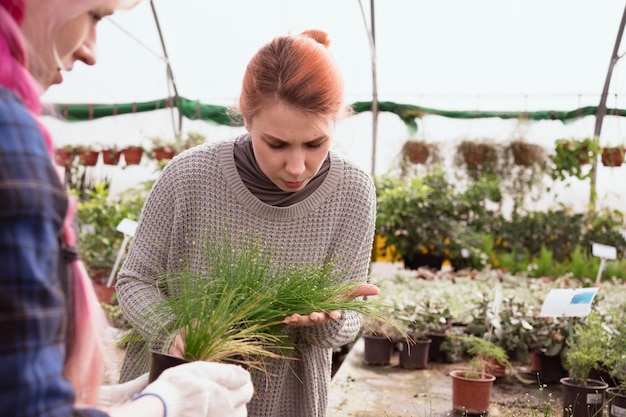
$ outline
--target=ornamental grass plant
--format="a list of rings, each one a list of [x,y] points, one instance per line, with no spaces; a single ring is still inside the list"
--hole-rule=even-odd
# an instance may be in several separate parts
[[[224,362],[232,362],[263,370],[263,361],[268,358],[294,359],[294,348],[289,329],[283,322],[285,317],[295,314],[307,315],[313,312],[327,312],[337,310],[352,310],[368,317],[375,317],[393,326],[398,327],[389,316],[383,313],[382,302],[377,300],[364,300],[352,297],[352,292],[359,283],[343,281],[346,271],[335,270],[332,262],[319,265],[302,264],[276,267],[271,252],[257,242],[250,241],[237,248],[227,240],[206,244],[205,256],[207,268],[201,273],[184,270],[179,272],[162,274],[157,280],[159,290],[164,294],[163,301],[146,312],[146,320],[156,322],[161,336],[164,332],[172,336],[181,332],[185,339],[185,359]],[[159,335],[155,334],[155,340],[145,340],[151,346]],[[131,342],[138,332],[126,339]]]

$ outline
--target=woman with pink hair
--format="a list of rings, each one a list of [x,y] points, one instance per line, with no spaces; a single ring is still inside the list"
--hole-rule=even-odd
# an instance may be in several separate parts
[[[103,375],[101,332],[105,327],[104,317],[78,254],[72,222],[74,204],[68,197],[52,161],[53,144],[48,132],[38,119],[41,107],[39,95],[51,85],[63,82],[62,72],[71,70],[76,60],[92,66],[96,61],[96,26],[99,21],[121,7],[131,7],[136,0],[0,0],[0,263],[3,269],[0,275],[0,414],[4,417],[134,416],[159,417],[247,416],[246,405],[252,395],[252,385],[248,371],[234,365],[200,362],[189,363],[167,370],[154,382],[148,385],[145,374],[123,385],[100,387]]]

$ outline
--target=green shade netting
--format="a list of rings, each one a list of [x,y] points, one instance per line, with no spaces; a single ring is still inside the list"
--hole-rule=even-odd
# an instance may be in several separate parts
[[[176,107],[181,115],[191,120],[202,120],[228,126],[243,126],[239,114],[235,109],[223,106],[206,104],[180,97],[178,99],[168,98],[145,102],[117,104],[55,104],[54,106],[60,115],[68,121],[86,121],[106,117],[127,114],[153,111]],[[388,101],[378,102],[378,111],[394,113],[413,131],[417,130],[417,119],[427,115],[436,115],[449,118],[462,119],[491,118],[528,120],[530,121],[555,120],[567,123],[583,117],[596,115],[597,106],[589,106],[567,111],[548,110],[532,111],[462,111],[444,110]],[[359,101],[350,105],[356,114],[372,110],[372,101]],[[626,116],[626,109],[610,109],[606,109],[606,115],[618,116],[622,117]]]

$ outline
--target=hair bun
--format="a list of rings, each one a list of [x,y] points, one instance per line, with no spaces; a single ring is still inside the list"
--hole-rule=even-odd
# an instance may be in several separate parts
[[[312,30],[307,30],[301,33],[301,36],[305,36],[311,38],[317,42],[327,47],[330,45],[330,41],[326,32],[316,29],[310,29]]]

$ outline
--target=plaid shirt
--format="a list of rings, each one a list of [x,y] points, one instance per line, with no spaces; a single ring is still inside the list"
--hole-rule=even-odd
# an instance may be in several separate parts
[[[67,206],[67,196],[51,162],[40,128],[21,102],[12,92],[0,87],[0,417],[32,417],[107,416],[100,411],[85,409],[73,409],[74,393],[72,386],[62,375],[64,361],[68,310],[65,291],[59,277],[60,251],[59,237]]]

